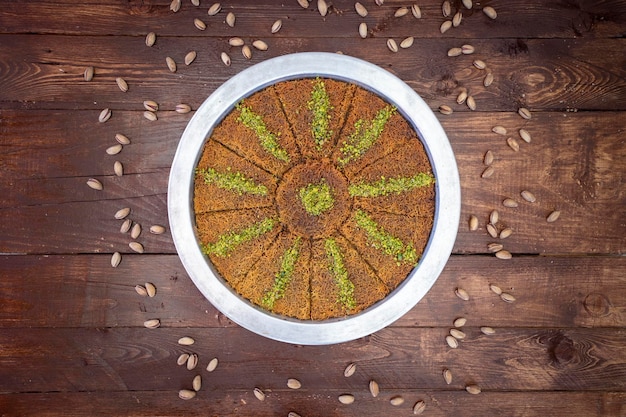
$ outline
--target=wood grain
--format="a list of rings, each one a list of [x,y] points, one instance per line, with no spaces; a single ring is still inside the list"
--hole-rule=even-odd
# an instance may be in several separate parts
[[[212,306],[199,292],[187,275],[177,256],[149,256],[125,255],[117,269],[111,268],[108,255],[82,256],[5,256],[0,259],[0,328],[43,327],[141,327],[146,318],[159,317],[164,327],[233,327],[233,323]],[[514,327],[533,328],[551,327],[556,328],[594,327],[619,328],[626,327],[626,259],[611,257],[517,257],[509,261],[501,261],[492,256],[452,256],[441,276],[423,300],[391,326],[398,327],[433,327],[448,328],[456,317],[466,317],[471,327],[491,326],[497,329]],[[139,297],[133,287],[151,281],[157,288],[157,296],[153,298]],[[505,303],[489,290],[489,284],[496,284],[516,297],[514,304]],[[470,293],[470,300],[464,303],[453,294],[458,286]]]
[[[388,70],[406,82],[435,109],[441,104],[451,104],[456,111],[469,111],[466,106],[456,106],[455,100],[460,87],[468,88],[477,101],[477,112],[516,111],[522,105],[534,110],[569,111],[592,110],[626,110],[626,57],[616,52],[626,48],[626,39],[517,39],[425,39],[415,43],[412,48],[393,54],[386,48],[385,39],[331,38],[299,38],[297,42],[288,38],[267,39],[271,46],[267,52],[255,51],[252,60],[246,60],[238,48],[229,47],[225,37],[201,37],[197,38],[163,37],[159,39],[159,47],[146,48],[143,38],[118,36],[94,37],[19,35],[0,35],[5,46],[0,51],[0,87],[3,91],[2,101],[6,107],[34,109],[91,109],[98,112],[106,106],[114,110],[140,110],[145,99],[157,100],[162,109],[172,109],[182,101],[196,109],[206,97],[230,77],[258,62],[284,54],[309,51],[339,52],[367,60]],[[452,58],[447,56],[447,50],[470,42],[476,49],[476,53]],[[179,63],[177,73],[171,74],[165,63],[165,56],[170,56]],[[197,51],[196,61],[189,66],[182,65],[184,55],[191,50]],[[121,92],[115,82],[115,77],[123,77],[130,85],[127,93]],[[83,72],[87,66],[95,66],[95,75],[91,82],[84,81]],[[488,88],[483,87],[483,78],[489,70],[495,75],[495,82]],[[221,51],[230,53],[233,64],[228,68],[220,62]],[[478,70],[471,65],[475,58],[487,61],[488,70]]]
[[[392,18],[396,9],[408,3],[398,0],[386,0],[382,8],[365,1],[369,13],[366,19],[362,19],[356,14],[352,0],[334,0],[329,15],[323,19],[316,11],[315,2],[305,11],[294,1],[279,3],[269,0],[250,2],[243,0],[229,2],[229,8],[238,16],[234,30],[225,25],[226,8],[217,16],[207,17],[208,2],[197,8],[184,1],[178,14],[170,12],[168,0],[146,2],[137,0],[120,3],[113,1],[88,1],[77,3],[67,0],[55,2],[37,0],[25,2],[9,2],[0,15],[0,32],[15,33],[102,35],[125,35],[144,36],[149,30],[161,35],[201,36],[208,32],[228,37],[237,29],[252,37],[318,37],[357,36],[357,26],[362,21],[366,21],[370,27],[370,37],[405,37],[411,35],[421,38],[440,37],[439,27],[443,20],[440,1],[420,1],[423,18],[417,22],[410,14],[400,19]],[[471,11],[463,9],[459,2],[454,2],[453,13],[461,9],[464,15],[461,26],[446,33],[444,37],[459,38],[479,37],[486,38],[532,38],[623,37],[626,20],[626,7],[622,1],[616,0],[567,2],[520,1],[494,0],[480,3],[496,8],[498,15],[497,21],[491,21],[481,13],[478,5]],[[278,17],[284,20],[283,28],[278,34],[270,35],[270,26]],[[198,16],[209,26],[205,32],[197,31],[192,22]],[[10,19],[19,15],[20,19]]]
[[[511,0],[482,0],[469,12],[456,0],[451,8],[463,10],[462,25],[440,35],[442,0],[420,0],[423,19],[391,17],[396,9],[412,2],[386,0],[381,8],[366,0],[369,16],[357,17],[353,0],[332,0],[328,17],[321,18],[313,1],[306,11],[293,0],[228,1],[216,17],[207,16],[208,0],[195,8],[186,0],[177,14],[169,10],[170,0],[36,0],[2,2],[0,21],[0,416],[186,415],[237,416],[286,416],[291,410],[305,416],[408,416],[415,401],[425,400],[427,416],[626,416],[626,236],[624,178],[626,171],[626,3],[622,0]],[[334,346],[295,346],[266,339],[239,327],[219,312],[196,290],[177,257],[169,230],[159,237],[145,232],[151,224],[167,225],[167,185],[170,166],[181,134],[192,115],[174,113],[175,104],[187,103],[197,110],[205,98],[234,75],[268,58],[303,51],[342,52],[382,66],[409,84],[435,110],[444,103],[454,109],[452,116],[437,114],[455,151],[462,184],[462,212],[456,244],[446,268],[426,297],[398,321],[371,336]],[[500,211],[498,228],[511,227],[514,235],[501,241],[514,258],[503,262],[487,252],[486,221],[492,209]],[[122,207],[131,207],[131,219],[145,227],[139,239],[148,254],[132,254],[113,214]],[[267,41],[269,51],[254,51],[251,61],[226,43],[231,36]],[[491,127],[502,124],[513,138],[523,126],[534,139],[514,153]],[[450,349],[443,340],[458,316],[468,320],[459,349]],[[194,400],[178,400],[177,390],[190,387],[195,373],[203,375],[203,387]],[[198,352],[201,366],[192,372],[175,364],[182,351]],[[126,133],[132,142],[114,157],[105,154],[116,133]],[[398,41],[414,35],[414,47],[391,54],[384,44],[389,37]],[[144,120],[142,101],[149,99],[159,102],[158,122]],[[478,104],[474,112],[454,101],[461,88],[467,88]],[[485,151],[495,152],[494,176],[481,180]],[[133,286],[152,281],[158,289],[155,298],[139,297]],[[448,49],[466,44],[476,47],[474,55],[447,57]],[[488,287],[494,283],[517,298],[512,304],[501,301]],[[380,383],[381,395],[373,399],[366,389],[371,378]],[[90,190],[85,183],[91,176],[103,181],[104,191]],[[347,407],[336,400],[342,393],[354,393],[356,402]],[[98,113],[107,106],[114,112],[110,121],[98,124]],[[479,9],[487,5],[495,7],[499,18],[490,21]],[[160,318],[162,327],[150,331],[141,325],[147,319]],[[197,340],[191,348],[177,345],[177,339],[188,334]],[[356,26],[365,21],[370,31],[367,39],[358,39]],[[471,233],[466,225],[470,214],[479,217],[479,230]],[[293,376],[303,383],[301,390],[288,390],[285,380]],[[538,198],[533,204],[520,200],[521,190],[531,190]],[[345,379],[342,371],[349,362],[357,363],[357,374]],[[178,61],[178,71],[170,74],[164,62],[167,55]],[[268,399],[260,403],[251,392],[255,385],[264,389]],[[118,269],[109,266],[112,251],[124,254]],[[189,50],[197,51],[197,61],[186,67],[182,59]],[[562,211],[559,221],[549,224],[544,219],[554,208]],[[463,388],[472,382],[483,388],[480,395],[469,395]],[[268,30],[277,17],[283,20],[282,30],[273,36]],[[532,111],[532,120],[524,120],[515,113],[523,105]],[[215,373],[203,370],[213,356],[221,361]],[[145,46],[145,35],[152,30],[158,35],[154,47]],[[507,196],[521,201],[515,210],[501,206]],[[124,163],[124,177],[113,176],[113,161]],[[453,384],[446,385],[441,375],[444,366],[453,372]],[[85,82],[82,74],[87,66],[95,66],[94,80]],[[234,29],[224,23],[227,10],[238,16]],[[218,56],[224,50],[232,56],[232,66],[225,67]],[[122,93],[114,78],[125,77],[130,91]],[[469,302],[453,295],[457,286],[469,292]],[[395,394],[407,400],[397,408],[388,403]],[[193,18],[205,20],[208,30],[197,31]],[[487,71],[472,67],[474,58],[486,61]],[[491,71],[495,82],[485,89],[482,78]],[[479,332],[485,324],[496,330],[490,337]]]
[[[134,329],[130,328],[62,329],[4,329],[0,373],[0,388],[3,392],[130,391],[176,391],[188,385],[195,374],[203,374],[213,390],[252,389],[256,386],[271,390],[283,388],[287,378],[297,378],[312,392],[333,387],[350,391],[364,389],[371,378],[376,379],[386,393],[406,389],[462,390],[468,383],[476,383],[485,391],[520,391],[553,390],[624,391],[626,387],[626,361],[623,354],[626,333],[625,329],[581,328],[564,330],[547,328],[537,329],[499,329],[495,335],[485,336],[476,327],[465,328],[467,335],[458,349],[449,349],[444,341],[448,328],[387,328],[368,337],[340,345],[324,346],[295,346],[269,340],[241,328]],[[176,364],[176,359],[183,351],[199,355],[199,367],[194,372]],[[343,377],[343,370],[349,362],[357,362],[358,374],[350,378]],[[182,347],[176,343],[181,336],[193,336],[197,342],[191,347]],[[455,376],[452,385],[446,385],[440,373],[447,366]],[[204,370],[212,357],[218,357],[220,362],[216,371],[210,374]],[[259,360],[258,352],[263,352],[263,360]]]
[[[22,394],[0,394],[0,403],[5,417],[52,416],[75,417],[89,415],[113,415],[124,409],[124,415],[129,417],[163,415],[210,416],[238,417],[242,416],[265,417],[285,416],[293,410],[303,416],[322,415],[332,417],[360,416],[369,417],[400,415],[411,415],[411,408],[419,399],[427,403],[424,415],[440,417],[452,416],[467,417],[478,415],[537,416],[572,417],[622,417],[625,410],[626,396],[623,392],[484,392],[476,396],[470,395],[463,391],[401,390],[383,393],[377,398],[373,398],[365,391],[365,387],[360,387],[354,404],[347,406],[341,405],[336,398],[346,391],[326,389],[314,392],[304,388],[296,391],[283,389],[273,390],[263,404],[255,399],[250,390],[228,390],[204,389],[191,401],[184,402],[178,399],[175,390],[157,391],[112,392],[105,395],[93,392],[70,393]],[[390,405],[388,400],[392,394],[402,396],[407,401],[397,408]]]
[[[486,253],[486,245],[493,240],[484,231],[489,211],[500,209],[501,227],[508,226],[514,230],[513,236],[502,242],[511,252],[525,254],[550,253],[623,253],[626,248],[626,226],[622,214],[626,196],[621,190],[626,169],[626,152],[621,134],[626,128],[626,116],[622,112],[562,113],[540,112],[528,122],[511,113],[480,115],[455,113],[450,116],[439,116],[454,149],[461,176],[463,203],[459,234],[454,253]],[[144,225],[167,223],[166,194],[169,169],[180,136],[190,116],[166,111],[156,123],[143,119],[140,112],[115,112],[113,118],[103,125],[97,122],[98,111],[52,112],[48,111],[1,110],[0,115],[0,132],[4,138],[4,151],[10,156],[0,177],[7,186],[0,204],[0,213],[13,221],[0,223],[0,251],[11,253],[82,253],[127,251],[128,237],[118,233],[120,222],[113,219],[113,213],[125,206],[132,207],[134,219]],[[521,150],[515,153],[506,145],[505,138],[490,131],[495,124],[502,124],[515,137],[522,126],[533,134],[533,141],[528,145],[520,140]],[[519,193],[525,189],[532,191],[539,198],[535,204],[523,203],[516,210],[502,207],[503,198],[510,197],[522,201]],[[173,253],[173,245],[169,239],[150,236],[145,248],[151,253]],[[116,156],[105,155],[104,149],[115,143],[114,136],[119,131],[131,138],[132,143]],[[495,153],[495,175],[488,179],[481,179],[483,153],[490,149]],[[466,222],[471,213],[480,218],[480,231],[469,233]],[[84,184],[89,177],[99,178],[104,184],[104,191],[94,191]],[[120,177],[113,176],[113,161],[117,159],[122,161],[128,174]],[[557,223],[547,224],[544,219],[555,208],[563,213]],[[40,118],[50,120],[45,131],[37,128]],[[28,156],[47,164],[32,163]]]

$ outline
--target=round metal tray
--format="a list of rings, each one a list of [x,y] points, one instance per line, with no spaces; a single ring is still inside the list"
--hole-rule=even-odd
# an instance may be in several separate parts
[[[313,52],[286,55],[265,61],[248,68],[227,81],[205,100],[189,122],[180,140],[171,169],[168,188],[168,210],[171,232],[179,256],[187,272],[199,290],[216,308],[239,325],[265,337],[294,344],[315,345],[338,343],[366,336],[387,326],[405,314],[421,300],[437,279],[447,262],[455,241],[460,217],[460,180],[454,154],[444,131],[428,105],[404,82],[384,69],[362,60],[338,54]],[[398,287],[384,299],[362,312],[345,318],[320,321],[302,321],[272,314],[252,304],[235,293],[214,271],[208,258],[202,254],[194,228],[193,197],[194,171],[206,139],[221,120],[243,98],[272,84],[285,80],[320,76],[337,79],[357,84],[377,94],[395,106],[416,129],[428,153],[436,180],[435,218],[429,241],[418,265]]]

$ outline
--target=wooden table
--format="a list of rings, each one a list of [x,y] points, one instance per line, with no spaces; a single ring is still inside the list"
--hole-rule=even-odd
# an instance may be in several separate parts
[[[169,1],[58,0],[4,1],[0,5],[0,386],[0,415],[137,415],[286,416],[291,410],[303,416],[372,416],[411,415],[414,404],[423,399],[428,416],[626,416],[626,64],[626,1],[485,0],[470,11],[454,0],[451,12],[462,11],[461,25],[441,34],[441,0],[420,0],[422,18],[394,17],[395,10],[412,3],[388,0],[380,7],[367,0],[368,17],[358,17],[352,1],[334,0],[326,18],[319,15],[315,2],[305,10],[294,0],[224,1],[219,14],[209,17],[207,0],[197,7],[185,0],[177,13],[170,11]],[[438,115],[456,154],[462,182],[462,221],[453,253],[437,284],[417,306],[394,324],[370,336],[336,346],[296,346],[265,339],[233,324],[203,298],[180,265],[169,231],[157,236],[146,232],[153,223],[167,226],[166,192],[170,165],[182,131],[192,115],[174,112],[176,104],[187,103],[195,110],[219,85],[242,70],[271,57],[302,51],[340,52],[376,63],[406,81],[435,110],[448,104],[455,113]],[[493,209],[500,211],[500,226],[512,227],[513,235],[501,242],[514,256],[509,260],[496,259],[486,248],[494,240],[484,230]],[[130,206],[132,220],[144,228],[139,238],[146,253],[134,254],[113,213]],[[246,60],[228,38],[264,39],[270,47]],[[458,350],[449,348],[444,340],[457,317],[468,318]],[[177,397],[201,373],[204,385],[195,398],[186,402]],[[190,372],[175,361],[185,351],[199,355],[199,368]],[[414,35],[414,45],[392,54],[385,45],[389,37],[399,41]],[[114,157],[104,151],[116,143],[115,133],[124,133],[132,142]],[[476,111],[455,102],[461,88],[467,88],[476,101]],[[158,102],[157,122],[143,118],[143,100]],[[495,153],[493,177],[482,178],[484,152]],[[158,290],[154,298],[138,296],[134,285],[152,282]],[[473,44],[476,53],[448,58],[448,49]],[[506,303],[488,288],[494,283],[517,299]],[[343,406],[336,398],[345,392],[355,395],[355,403]],[[379,383],[381,394],[374,399],[367,390],[370,379]],[[85,184],[90,177],[100,180],[105,188],[98,192]],[[537,196],[535,204],[522,201],[520,191],[529,190]],[[479,10],[490,4],[499,16],[492,21]],[[470,214],[479,217],[479,230],[471,232],[467,224]],[[114,269],[109,262],[114,251],[122,252],[122,263]],[[362,21],[370,27],[367,39],[359,38],[357,28]],[[342,373],[349,362],[357,365],[356,373],[347,379]],[[113,112],[109,121],[100,124],[98,115],[107,107]],[[190,348],[176,344],[183,335],[197,340]],[[144,320],[160,318],[159,329],[145,329]],[[471,297],[465,302],[455,296],[455,288],[464,288]],[[301,390],[286,387],[287,377],[301,380]],[[158,36],[154,46],[147,47],[144,39],[151,30]],[[229,52],[233,64],[227,68],[220,60],[221,51]],[[520,127],[532,133],[530,144],[518,138]],[[224,23],[229,10],[237,16],[234,29]],[[175,74],[167,70],[166,55],[178,62]],[[82,75],[87,67],[95,67],[94,79],[86,82]],[[204,369],[214,356],[220,364],[212,374]],[[113,163],[123,162],[124,176],[114,176]],[[520,202],[516,209],[501,205],[508,196]],[[184,55],[197,50],[197,60],[185,66]],[[476,383],[483,392],[472,396],[464,387]],[[267,393],[263,403],[253,396],[255,386]],[[518,116],[520,106],[532,111],[530,121]],[[518,153],[507,146],[507,137],[518,139]],[[127,80],[128,92],[119,91],[116,77]],[[271,35],[270,26],[282,18],[282,30]],[[554,209],[562,213],[555,223],[545,221]],[[505,137],[491,131],[497,124],[509,130]],[[441,374],[447,367],[453,374],[448,386]],[[195,17],[208,25],[203,32],[194,27]],[[395,395],[406,399],[401,406],[389,405]],[[491,72],[494,83],[484,88],[482,79]],[[471,64],[478,58],[488,66],[481,71]],[[494,335],[481,334],[480,326],[494,327]]]

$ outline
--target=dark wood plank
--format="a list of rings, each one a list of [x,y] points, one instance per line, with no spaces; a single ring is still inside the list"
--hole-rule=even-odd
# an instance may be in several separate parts
[[[377,398],[372,398],[362,386],[356,394],[356,402],[350,406],[341,405],[336,398],[345,391],[328,389],[315,392],[303,388],[297,391],[273,390],[263,403],[256,400],[249,390],[201,390],[193,401],[182,402],[173,391],[156,392],[152,391],[117,392],[104,395],[94,392],[72,393],[18,394],[0,394],[0,403],[5,417],[52,416],[74,417],[100,415],[117,415],[122,409],[125,416],[173,416],[178,415],[239,417],[243,416],[264,417],[286,416],[291,410],[303,416],[315,416],[322,415],[330,417],[360,416],[369,417],[400,415],[412,415],[411,409],[417,401],[422,400],[426,405],[424,415],[442,417],[454,415],[460,417],[483,415],[575,417],[622,417],[625,411],[626,395],[622,392],[484,392],[476,397],[460,391],[404,390],[383,393]],[[406,402],[397,408],[390,405],[389,400],[392,395],[401,395]]]
[[[269,340],[240,328],[134,329],[130,328],[72,329],[4,329],[0,373],[0,390],[4,392],[146,391],[176,391],[189,385],[194,374],[203,374],[212,390],[252,389],[256,386],[271,390],[285,388],[286,378],[297,378],[312,392],[330,388],[363,391],[370,379],[376,379],[385,392],[408,389],[462,390],[468,383],[477,383],[484,391],[626,391],[626,356],[623,346],[626,341],[626,330],[601,328],[585,329],[499,329],[495,335],[485,336],[475,327],[465,328],[467,336],[458,349],[449,349],[444,341],[448,328],[388,328],[362,339],[334,346],[295,346]],[[183,352],[197,353],[199,360],[198,370],[188,371],[185,366],[176,366],[176,359]],[[197,343],[190,347],[179,346],[176,341],[185,334],[194,337]],[[358,373],[350,378],[343,377],[343,369],[351,362],[357,363]],[[442,379],[443,368],[449,368],[455,377],[449,387]],[[209,374],[205,369],[212,357],[219,357],[219,367]]]
[[[626,131],[626,113],[610,112],[549,113],[543,111],[527,122],[515,114],[454,114],[450,116],[439,116],[455,151],[461,177],[463,201],[461,224],[454,253],[486,253],[486,245],[493,240],[483,231],[491,209],[500,209],[501,224],[513,228],[515,234],[502,243],[512,252],[525,254],[540,253],[623,253],[626,249],[626,226],[622,215],[626,197],[621,191],[626,164],[626,152],[620,132]],[[179,138],[190,116],[164,111],[159,121],[151,122],[143,119],[140,112],[116,112],[111,120],[103,125],[97,122],[98,111],[53,112],[43,111],[2,110],[0,114],[0,126],[6,158],[0,178],[7,186],[0,203],[0,215],[12,221],[0,223],[0,251],[7,253],[77,253],[127,251],[128,237],[118,233],[120,222],[113,219],[113,214],[125,205],[132,208],[137,221],[144,225],[167,222],[166,196],[168,172]],[[514,137],[521,126],[532,132],[534,139],[529,145],[520,140],[521,150],[515,153],[506,145],[505,138],[490,132],[495,124],[506,126]],[[516,209],[505,209],[501,203],[504,198],[512,197],[520,201],[519,192],[525,189],[532,191],[539,198],[535,204],[523,203]],[[174,252],[170,239],[144,235],[147,251],[153,253]],[[117,131],[127,134],[133,142],[117,156],[106,155],[104,149],[115,143],[114,136]],[[481,179],[483,153],[489,148],[496,154],[495,175],[488,179]],[[481,225],[480,232],[468,232],[467,221],[470,214],[478,215]],[[84,184],[89,177],[101,178],[105,191],[93,191]],[[129,175],[114,177],[112,165],[116,158],[123,162]],[[563,212],[558,222],[548,225],[544,219],[554,208]],[[40,119],[49,120],[46,130],[38,129]],[[32,163],[33,159],[47,164]]]
[[[117,269],[111,268],[108,255],[90,256],[3,256],[0,261],[0,328],[61,327],[140,327],[147,318],[158,317],[167,327],[233,327],[233,323],[215,309],[197,290],[176,256],[149,256],[127,255]],[[610,257],[517,257],[510,261],[501,261],[492,257],[476,256],[452,256],[438,281],[422,301],[392,326],[397,327],[449,327],[456,317],[467,317],[469,326],[477,327],[487,325],[496,328],[521,327],[551,327],[562,328],[585,327],[626,328],[626,259]],[[158,292],[155,298],[144,298],[136,294],[133,286],[147,282],[155,283]],[[495,284],[517,297],[514,304],[505,303],[489,290],[489,284]],[[470,301],[463,302],[453,294],[456,287],[464,288],[470,295]]]
[[[267,52],[255,51],[251,60],[246,60],[238,48],[228,47],[228,37],[161,37],[158,47],[146,48],[143,38],[123,36],[90,37],[21,35],[0,35],[0,84],[3,106],[16,108],[83,109],[99,110],[103,108],[140,110],[144,100],[151,99],[160,103],[163,109],[172,109],[180,102],[187,102],[195,108],[213,91],[227,79],[254,64],[275,56],[306,51],[342,52],[371,62],[391,71],[405,81],[435,108],[444,103],[452,104],[457,111],[469,111],[466,106],[457,106],[454,102],[460,86],[468,88],[477,101],[477,112],[514,111],[523,105],[534,110],[626,110],[626,57],[614,52],[626,49],[626,39],[543,39],[517,40],[508,38],[491,40],[473,38],[455,39],[425,39],[415,43],[412,48],[394,54],[387,49],[385,39],[333,38],[303,38],[295,42],[289,38],[267,39],[271,46]],[[482,82],[486,72],[473,67],[471,62],[477,58],[485,60],[496,79],[489,88],[484,88]],[[469,42],[476,47],[476,54],[448,58],[447,50]],[[198,52],[196,60],[189,67],[183,64],[183,57],[190,49]],[[165,56],[170,56],[178,62],[178,72],[171,74],[165,64]],[[125,77],[130,91],[122,93],[115,84],[115,77]],[[95,66],[95,76],[91,82],[84,82],[83,73],[87,66]],[[227,68],[220,60],[221,51],[229,51],[234,64]]]
[[[484,0],[465,12],[461,26],[439,34],[441,0],[420,1],[424,19],[391,17],[403,0],[386,0],[383,8],[363,0],[371,12],[364,20],[354,13],[354,0],[332,0],[330,15],[322,19],[313,6],[303,11],[294,0],[229,1],[217,17],[207,16],[208,0],[197,8],[185,0],[179,13],[169,11],[169,0],[115,2],[111,0],[20,0],[3,3],[0,11],[0,304],[0,415],[165,415],[276,416],[295,411],[302,415],[354,416],[409,415],[416,400],[424,399],[429,416],[624,416],[626,409],[626,249],[624,174],[626,170],[626,56],[626,2],[620,0],[546,2],[542,0]],[[455,108],[453,116],[438,115],[449,136],[459,164],[463,196],[462,218],[454,253],[437,283],[417,307],[389,327],[370,336],[335,346],[294,346],[265,339],[235,325],[207,302],[194,286],[177,258],[170,234],[140,236],[148,255],[132,255],[112,213],[124,206],[132,207],[131,218],[144,226],[167,223],[166,193],[169,168],[178,140],[190,116],[171,111],[181,101],[197,109],[202,100],[233,75],[264,59],[299,51],[340,51],[380,65],[406,81],[434,109],[445,103]],[[501,262],[486,251],[485,222],[492,208],[500,210],[501,226],[513,227],[514,235],[502,241],[515,257]],[[516,136],[520,126],[530,130],[534,140],[515,154],[490,128],[500,123]],[[239,50],[225,44],[230,36],[267,40],[271,49],[245,61]],[[466,338],[455,351],[443,341],[456,317],[467,317]],[[503,197],[518,197],[522,189],[532,190],[539,200],[510,210],[501,206]],[[194,374],[203,375],[204,387],[193,401],[178,400],[177,390],[190,387]],[[114,158],[104,154],[117,132],[126,133],[133,142]],[[174,363],[183,350],[200,354],[200,368],[190,372]],[[454,102],[459,87],[468,87],[479,105],[475,113]],[[393,55],[384,45],[390,36],[398,41],[409,35],[417,37],[413,47]],[[155,99],[161,106],[158,123],[142,119],[142,100]],[[496,153],[494,177],[481,180],[482,156],[488,148]],[[473,59],[484,59],[496,80],[488,89],[481,86],[484,73],[470,66]],[[141,298],[132,288],[149,280],[159,287],[155,298]],[[448,58],[445,51],[468,42],[477,47],[474,55]],[[504,303],[487,288],[493,282],[517,297],[514,303]],[[103,192],[91,191],[84,182],[94,176],[106,184]],[[496,7],[499,17],[492,22],[478,10],[487,4]],[[168,55],[180,62],[177,74],[168,73],[163,59]],[[373,399],[366,389],[371,378],[379,382],[382,395]],[[340,405],[336,396],[350,391],[357,397],[354,405]],[[533,119],[525,122],[514,113],[520,105],[532,109]],[[104,125],[96,121],[103,107],[113,108],[113,118]],[[185,52],[197,49],[199,58],[189,67],[181,64]],[[111,170],[115,159],[124,162],[126,176],[117,179]],[[125,255],[120,267],[110,268],[110,254],[117,249]],[[285,387],[286,377],[300,378],[304,387],[296,392]],[[357,38],[356,27],[365,20],[371,32],[367,40]],[[162,319],[163,327],[148,331],[141,322],[156,317]],[[175,342],[182,335],[193,335],[197,343],[184,349]],[[231,52],[234,65],[225,68],[218,58],[222,49]],[[351,379],[341,375],[347,363],[355,361],[359,370]],[[143,37],[151,30],[159,35],[155,47],[146,48]],[[220,357],[219,369],[210,374],[203,369],[211,357]],[[556,207],[563,212],[560,220],[550,225],[544,217]],[[470,213],[481,219],[477,233],[466,230]],[[89,64],[97,68],[93,82],[85,82],[81,74]],[[473,397],[463,390],[467,383],[479,384],[484,392]],[[256,385],[266,390],[268,400],[259,403],[251,392]],[[121,75],[130,83],[129,93],[121,93],[114,82]],[[223,21],[229,9],[237,14],[237,26],[231,29]],[[272,36],[268,28],[276,18],[283,18],[282,31]],[[452,370],[455,380],[447,386],[440,375],[444,367]],[[397,409],[388,404],[392,395],[402,395],[407,401]],[[192,22],[196,16],[209,23],[206,31],[197,31]],[[470,292],[466,303],[453,294],[458,286]],[[487,337],[478,330],[483,324],[494,327],[497,333]]]
[[[123,34],[140,36],[151,30],[164,35],[197,36],[201,33],[192,24],[194,18],[201,18],[209,25],[207,30],[228,37],[234,30],[224,24],[226,10],[232,10],[237,16],[236,29],[252,36],[269,36],[269,28],[274,20],[280,18],[285,22],[282,30],[274,37],[329,37],[356,36],[358,24],[365,20],[370,26],[372,35],[379,37],[403,37],[411,35],[419,37],[440,37],[439,27],[444,19],[441,13],[441,0],[420,1],[423,18],[417,22],[410,15],[400,19],[392,18],[396,8],[408,5],[400,0],[386,0],[383,7],[377,7],[371,2],[362,2],[368,7],[369,15],[364,20],[355,13],[352,0],[334,0],[329,15],[323,19],[316,10],[314,1],[307,10],[301,9],[295,1],[277,2],[269,0],[250,2],[243,0],[231,1],[218,16],[208,17],[206,11],[212,2],[207,2],[196,8],[184,0],[179,13],[171,13],[168,0],[146,2],[137,0],[120,3],[113,1],[87,1],[76,3],[70,0],[58,1],[38,0],[9,2],[0,14],[0,32],[16,33],[116,35]],[[594,37],[623,37],[626,20],[626,7],[622,1],[616,0],[568,2],[516,1],[494,0],[487,2],[498,11],[497,21],[491,21],[481,13],[478,3],[472,11],[464,10],[459,2],[454,2],[453,12],[461,10],[464,16],[461,26],[446,33],[445,37],[523,38],[538,37],[555,38]]]

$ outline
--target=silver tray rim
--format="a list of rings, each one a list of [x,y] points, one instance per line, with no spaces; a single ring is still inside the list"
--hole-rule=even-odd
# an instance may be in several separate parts
[[[204,297],[232,321],[251,331],[268,338],[288,343],[304,345],[325,345],[345,342],[369,335],[386,327],[407,313],[426,295],[441,273],[452,251],[457,236],[461,207],[461,194],[459,174],[454,154],[446,134],[438,120],[427,104],[410,86],[388,71],[364,60],[340,54],[321,52],[303,52],[276,57],[251,66],[229,79],[213,92],[196,111],[183,132],[172,163],[168,185],[168,216],[171,234],[179,257],[187,273]],[[269,85],[285,80],[312,77],[327,77],[355,83],[375,93],[396,106],[418,132],[430,158],[436,180],[436,199],[434,223],[428,244],[418,264],[400,286],[384,299],[360,313],[345,318],[321,321],[306,321],[287,318],[270,313],[243,299],[219,278],[206,256],[202,254],[194,228],[195,223],[192,203],[194,172],[205,140],[216,124],[243,98]]]

